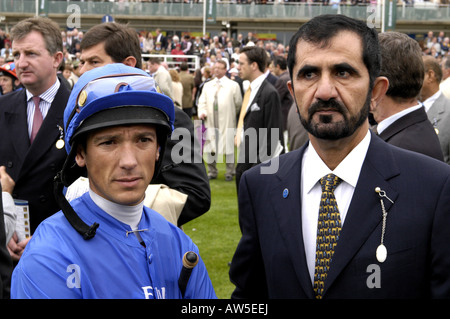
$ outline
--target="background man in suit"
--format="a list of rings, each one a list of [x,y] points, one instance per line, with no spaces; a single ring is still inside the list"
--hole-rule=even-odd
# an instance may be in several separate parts
[[[282,115],[283,123],[283,130],[285,133],[284,138],[286,144],[288,139],[287,128],[287,123],[288,115],[289,111],[293,104],[293,99],[289,91],[286,83],[290,80],[288,71],[287,70],[287,63],[286,59],[282,56],[278,55],[279,56],[274,56],[273,63],[273,68],[275,74],[278,78],[274,86],[277,90],[279,94],[280,98]]]
[[[195,138],[193,124],[189,117],[180,109],[176,107],[174,127],[187,129],[190,134],[190,139],[183,139],[179,141],[170,137],[167,141],[166,150],[163,156],[160,173],[151,181],[156,184],[164,184],[187,195],[187,200],[178,219],[178,227],[205,213],[209,210],[211,202],[210,188],[205,167],[200,154],[195,151],[201,148],[193,146],[199,141]],[[82,52],[81,58],[84,63],[82,70],[84,72],[93,68],[112,63],[121,63],[137,68],[142,65],[139,41],[136,31],[128,26],[116,23],[103,23],[92,28],[85,34],[81,44]],[[191,161],[175,162],[172,158],[172,151],[175,146],[181,148],[189,153]],[[123,43],[123,37],[129,40]]]
[[[440,88],[444,95],[448,98],[450,98],[450,60],[448,56],[443,58],[441,65],[442,72],[443,74],[442,81],[440,84]]]
[[[58,206],[53,195],[53,179],[57,172],[61,169],[66,157],[64,146],[60,144],[63,139],[63,114],[70,92],[57,78],[57,70],[63,58],[61,33],[57,24],[47,18],[30,18],[20,22],[11,29],[12,47],[17,76],[26,90],[15,91],[5,96],[0,97],[0,133],[2,137],[0,141],[0,165],[5,165],[8,174],[15,180],[14,198],[28,201],[30,215],[31,231],[32,234],[41,221],[59,210]],[[13,236],[9,244],[10,253],[16,261],[20,256],[28,240],[17,243],[17,236]],[[40,97],[40,101],[34,102],[34,97]],[[42,123],[36,135],[38,123]]]
[[[155,57],[150,57],[148,63],[149,61],[149,70],[152,75],[163,93],[168,96],[172,98],[173,98],[173,94],[172,81],[170,74],[166,68],[162,65],[161,66],[161,61],[159,58]]]
[[[291,79],[289,87],[298,107],[301,121],[309,133],[310,142],[300,149],[280,156],[278,172],[271,174],[261,174],[262,164],[245,172],[242,177],[239,193],[239,218],[242,235],[230,267],[230,279],[237,286],[232,297],[239,298],[448,298],[450,294],[450,234],[446,226],[450,221],[450,169],[448,165],[424,155],[398,148],[384,142],[369,130],[368,114],[370,105],[378,102],[388,88],[388,79],[379,76],[380,56],[376,30],[367,26],[365,22],[340,15],[326,15],[313,18],[301,27],[291,40],[288,61]],[[331,173],[340,183],[333,192],[329,184],[323,192],[319,180]],[[329,216],[318,212],[321,205],[324,210],[334,209]],[[333,245],[320,245],[324,236]],[[328,250],[328,256],[320,255],[324,248]],[[327,236],[332,229],[335,236]]]
[[[439,87],[442,77],[442,70],[435,58],[430,56],[425,56],[423,57],[425,72],[424,82],[421,91],[420,98],[426,110],[428,118],[434,127],[439,139],[444,157],[444,161],[450,165],[450,100],[444,96]]]
[[[227,69],[225,61],[217,61],[214,67],[216,78],[204,84],[198,103],[198,113],[199,119],[204,120],[207,129],[206,133],[208,137],[204,152],[208,155],[208,178],[213,179],[217,178],[218,172],[216,165],[219,153],[221,156],[225,155],[226,161],[226,166],[225,181],[232,181],[235,169],[234,135],[230,134],[236,128],[236,115],[239,111],[242,103],[242,97],[240,88],[238,83],[230,79],[226,76]]]
[[[297,149],[303,146],[308,140],[308,135],[306,130],[302,124],[299,120],[298,110],[294,101],[289,110],[287,121],[287,127],[289,146],[289,151]]]
[[[191,118],[193,114],[193,102],[195,97],[196,89],[195,85],[194,76],[190,72],[187,63],[183,62],[180,66],[180,71],[179,73],[180,81],[183,87],[182,106],[183,111]]]
[[[273,63],[269,52],[266,51],[267,57],[266,64],[266,68],[265,72],[266,78],[274,87],[278,79],[278,76],[274,75],[271,71],[272,67],[271,64]]]
[[[244,96],[238,122],[235,143],[239,150],[238,161],[236,168],[236,184],[238,189],[241,175],[245,170],[274,156],[276,152],[282,152],[283,148],[282,117],[281,112],[280,99],[277,91],[268,81],[264,73],[267,65],[267,56],[266,51],[262,48],[254,46],[246,46],[240,51],[238,67],[240,79],[250,81],[250,86]],[[247,100],[245,95],[248,95]]]
[[[376,128],[378,135],[385,141],[396,146],[421,153],[443,161],[443,156],[438,138],[428,118],[424,108],[418,100],[424,77],[424,70],[420,46],[416,41],[405,34],[397,32],[387,32],[379,35],[382,60],[380,74],[389,80],[389,88],[382,100],[370,109],[377,124]]]
[[[155,43],[159,42],[160,44],[161,42],[161,47],[165,50],[167,50],[167,44],[168,46],[167,39],[162,32],[160,28],[157,28],[155,32],[156,32]]]

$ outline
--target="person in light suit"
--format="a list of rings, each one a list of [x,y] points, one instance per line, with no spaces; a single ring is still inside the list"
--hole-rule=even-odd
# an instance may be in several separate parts
[[[207,140],[204,151],[208,157],[208,175],[211,180],[217,178],[218,171],[216,165],[218,158],[218,154],[225,155],[226,163],[225,181],[232,181],[235,170],[234,135],[233,133],[236,126],[236,114],[238,113],[242,103],[242,97],[240,88],[238,83],[226,77],[227,65],[222,59],[216,62],[214,69],[216,78],[204,84],[199,100],[198,107],[198,115],[200,119],[205,121]]]
[[[15,182],[15,187],[12,195],[14,199],[27,200],[29,205],[31,233],[37,228],[41,221],[58,211],[59,207],[53,195],[53,180],[57,172],[61,169],[66,157],[66,153],[62,144],[64,136],[63,114],[70,92],[57,78],[57,70],[63,59],[61,34],[58,24],[46,18],[30,18],[17,23],[11,30],[12,46],[17,75],[25,89],[13,92],[0,98],[0,165],[5,166],[7,172]],[[35,107],[32,96],[40,96],[39,109],[42,115],[43,120],[35,139],[31,141],[33,130]],[[18,260],[28,240],[24,240],[18,243],[18,238],[14,235],[8,246],[14,260]]]
[[[156,57],[151,57],[153,58],[149,58],[149,68],[150,72],[157,82],[159,87],[164,94],[172,98],[173,97],[172,80],[170,74],[166,68],[162,65],[160,59]]]
[[[421,100],[424,105],[429,120],[433,126],[438,136],[443,154],[444,160],[447,164],[450,164],[450,100],[442,92],[439,87],[442,77],[442,70],[439,65],[439,64],[435,58],[430,56],[424,56],[423,58],[425,70],[424,82],[421,91]]]
[[[309,141],[305,146],[252,168],[243,174],[239,191],[239,219],[242,235],[230,266],[230,279],[236,286],[231,298],[341,298],[450,298],[450,234],[447,226],[450,222],[450,169],[447,164],[422,154],[398,148],[383,141],[369,130],[369,105],[377,103],[387,90],[389,83],[386,77],[379,77],[380,59],[377,31],[368,27],[364,22],[341,15],[324,15],[315,17],[303,25],[290,41],[288,63],[291,79],[289,87],[298,108],[301,122],[308,131]],[[323,291],[314,290],[316,239],[321,191],[319,180],[331,172],[342,180],[334,192],[341,223],[341,228],[324,283]],[[276,160],[280,163],[278,170],[272,174],[262,174],[262,170]]]

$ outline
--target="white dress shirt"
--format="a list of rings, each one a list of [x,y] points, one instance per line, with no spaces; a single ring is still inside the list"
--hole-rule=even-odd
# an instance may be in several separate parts
[[[380,134],[388,127],[400,118],[422,107],[422,104],[418,104],[418,105],[407,108],[406,109],[391,116],[381,121],[377,126],[377,133]]]
[[[442,94],[441,90],[438,90],[436,93],[431,96],[426,100],[422,102],[424,107],[425,107],[425,111],[428,112],[431,107],[434,103],[440,96]]]
[[[307,263],[312,283],[314,282],[315,261],[316,247],[317,227],[320,201],[322,192],[319,180],[327,174],[332,173],[340,177],[343,181],[335,190],[334,192],[340,214],[341,224],[343,227],[345,219],[360,173],[370,142],[371,138],[369,130],[364,138],[345,158],[332,172],[317,154],[317,153],[310,143],[307,147],[303,156],[301,172],[301,194],[302,203],[301,207],[302,225],[303,236]]]
[[[267,77],[263,74],[262,74],[251,82],[250,84],[251,90],[251,92],[249,100],[249,104],[247,105],[247,109],[251,106],[250,104],[253,100],[257,94],[260,87],[263,82],[266,78]]]
[[[42,99],[41,100],[39,106],[44,120],[46,116],[57,93],[59,89],[60,85],[59,78],[48,90],[38,96]],[[27,103],[27,119],[29,136],[31,136],[33,126],[33,122],[35,107],[32,97],[34,95],[27,90],[26,89]]]

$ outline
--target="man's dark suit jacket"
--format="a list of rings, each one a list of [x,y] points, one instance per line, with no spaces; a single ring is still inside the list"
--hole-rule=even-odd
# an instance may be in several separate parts
[[[409,151],[390,145],[373,134],[347,214],[325,284],[324,298],[399,298],[450,297],[450,233],[448,229],[450,222],[450,167],[444,163],[418,153]],[[236,286],[232,298],[314,298],[313,287],[306,260],[302,233],[301,188],[301,170],[304,147],[280,156],[278,171],[274,174],[261,175],[260,170],[264,164],[251,168],[242,177],[239,192],[239,219],[242,235],[231,264],[230,279]],[[388,254],[383,264],[376,260],[376,250],[381,241],[382,227],[382,210],[379,196],[374,190],[379,186],[394,203],[384,198],[383,203],[388,213],[384,241]],[[373,287],[373,276],[379,275],[380,287]]]
[[[287,86],[287,82],[290,81],[289,71],[284,71],[278,78],[278,79],[274,85],[278,92],[280,97],[282,115],[283,117],[283,130],[287,130],[287,122],[289,111],[294,101],[291,95]]]
[[[278,79],[278,77],[273,74],[270,72],[269,72],[266,78],[268,81],[270,83],[275,86],[276,83]]]
[[[256,95],[250,103],[244,118],[244,123],[243,128],[245,133],[250,129],[255,131],[258,141],[252,140],[247,140],[245,136],[240,146],[238,160],[236,167],[236,183],[238,187],[240,177],[244,171],[253,166],[264,161],[269,158],[268,156],[273,154],[276,148],[275,142],[279,141],[281,146],[283,146],[282,117],[281,112],[279,95],[274,86],[265,79],[262,83]],[[276,129],[277,134],[272,137],[271,129]],[[264,129],[267,129],[267,135],[263,136]]]
[[[429,120],[423,106],[417,110],[413,111],[398,119],[379,134],[380,138],[393,145],[430,156],[439,160],[443,161],[444,159],[438,136],[437,135],[430,121]]]
[[[16,91],[0,97],[0,154],[0,165],[4,165],[8,173],[15,182],[13,197],[15,199],[27,200],[29,205],[31,230],[33,233],[40,222],[60,209],[53,195],[53,179],[57,172],[61,169],[67,155],[65,148],[59,149],[55,145],[60,136],[60,128],[63,128],[63,115],[70,92],[62,83],[32,145],[30,145],[27,122],[27,106],[25,90]]]
[[[187,114],[177,107],[175,107],[175,119],[174,128],[185,128],[189,133],[190,138],[189,140],[173,136],[168,139],[161,166],[160,174],[154,178],[152,182],[158,184],[162,183],[187,195],[187,200],[178,220],[178,227],[197,217],[205,213],[209,210],[211,202],[210,186],[205,167],[200,151],[200,145],[194,146],[199,143],[194,133],[194,127],[192,122]],[[173,161],[172,154],[173,149],[176,156],[187,156],[188,162],[177,163]],[[179,154],[179,149],[187,153]]]

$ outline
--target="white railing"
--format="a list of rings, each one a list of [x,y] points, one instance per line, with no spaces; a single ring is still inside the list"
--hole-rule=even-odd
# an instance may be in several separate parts
[[[174,69],[179,68],[180,65],[185,61],[188,65],[189,71],[194,72],[195,70],[200,68],[200,60],[199,56],[195,55],[184,55],[152,54],[141,54],[145,61],[146,58],[155,57],[159,58],[161,62],[165,62],[168,65],[169,69]]]

